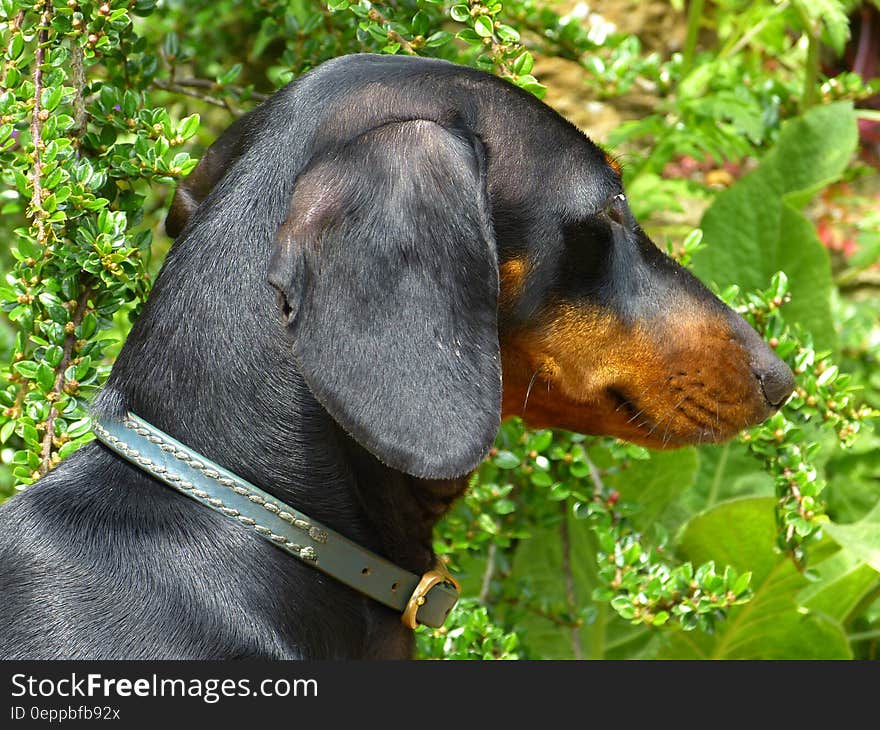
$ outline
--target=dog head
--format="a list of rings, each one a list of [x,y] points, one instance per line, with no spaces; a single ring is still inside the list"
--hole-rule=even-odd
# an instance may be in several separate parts
[[[311,128],[301,119],[288,120],[309,143],[293,183],[285,220],[276,233],[268,272],[298,369],[318,401],[352,437],[387,465],[418,477],[451,479],[475,468],[491,446],[502,418],[521,414],[529,425],[612,435],[658,448],[725,439],[770,415],[794,388],[791,372],[744,321],[650,241],[629,211],[618,171],[602,151],[556,113],[526,93],[487,74],[433,60],[363,57],[325,64],[303,85],[278,92],[294,96],[321,89]],[[190,214],[259,133],[265,111],[230,128],[176,193],[168,225],[170,233],[183,229]]]

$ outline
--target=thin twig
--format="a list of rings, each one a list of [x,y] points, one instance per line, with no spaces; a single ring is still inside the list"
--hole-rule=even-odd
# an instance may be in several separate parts
[[[478,597],[479,603],[486,603],[489,597],[489,593],[491,588],[491,581],[494,573],[496,560],[497,548],[497,544],[493,542],[489,544],[487,563],[483,574],[480,592]]]
[[[842,290],[852,290],[862,288],[875,288],[880,287],[880,271],[864,270],[852,270],[844,272],[835,278],[835,284]]]
[[[568,620],[550,611],[548,611],[536,604],[523,601],[516,597],[507,596],[500,599],[502,603],[512,606],[521,606],[530,613],[547,620],[557,626],[565,628],[574,628],[580,625],[580,621],[574,620]]]
[[[577,603],[574,579],[572,571],[570,554],[571,548],[567,516],[568,504],[564,501],[559,503],[562,514],[562,520],[560,526],[560,533],[562,553],[562,564],[565,586],[566,600],[572,615],[576,615]],[[579,624],[575,623],[570,629],[570,637],[572,649],[575,659],[579,660],[583,659],[582,645]]]
[[[584,450],[583,455],[583,459],[587,466],[592,481],[594,485],[594,496],[597,496],[605,492],[605,488],[598,469]]]
[[[232,85],[221,85],[216,82],[209,79],[191,78],[183,78],[181,79],[175,78],[174,83],[180,86],[217,90],[224,89],[239,97],[245,94],[245,90],[241,87]],[[267,100],[270,96],[257,92],[249,92],[251,99],[259,102]]]
[[[388,40],[399,43],[402,49],[411,55],[416,55],[416,50],[412,43],[406,39],[397,32],[387,27],[389,23],[388,19],[383,16],[374,6],[368,11],[368,18],[372,21],[381,24],[386,29]]]
[[[61,360],[55,369],[56,377],[52,389],[47,397],[52,398],[52,405],[45,423],[46,429],[43,438],[39,471],[40,476],[44,476],[52,467],[52,450],[54,434],[54,422],[58,415],[58,411],[54,403],[62,394],[65,384],[65,372],[70,364],[73,347],[76,341],[76,336],[74,330],[82,321],[87,309],[89,299],[92,294],[92,288],[87,285],[77,301],[76,307],[70,321],[73,325],[70,332],[66,335]]]
[[[86,83],[84,65],[84,55],[81,47],[74,37],[70,40],[71,58],[71,72],[70,76],[74,91],[73,107],[74,115],[74,125],[72,133],[77,142],[85,134],[87,126],[87,115],[84,97],[84,91]]]
[[[31,177],[33,192],[31,203],[33,211],[34,222],[37,232],[37,242],[41,245],[46,245],[47,241],[44,220],[46,213],[42,203],[43,193],[41,171],[42,126],[45,118],[41,104],[43,87],[42,67],[45,60],[45,46],[48,41],[49,25],[51,18],[51,10],[47,10],[45,1],[42,5],[43,11],[40,20],[40,29],[37,35],[37,44],[34,57],[34,93],[33,97],[34,101],[30,127],[33,147],[33,164]]]
[[[197,91],[193,88],[182,86],[176,83],[172,83],[159,79],[154,79],[152,84],[158,88],[192,97],[221,108],[225,109],[231,113],[237,115],[236,111],[228,101]]]

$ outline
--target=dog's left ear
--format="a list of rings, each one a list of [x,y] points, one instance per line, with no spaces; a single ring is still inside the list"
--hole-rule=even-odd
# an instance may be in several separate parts
[[[426,120],[389,123],[315,157],[297,179],[287,222],[279,229],[268,281],[279,290],[298,366],[313,393],[332,416],[358,442],[390,467],[424,478],[453,478],[475,469],[492,444],[500,422],[501,374],[497,326],[498,266],[485,189],[483,152],[480,142]]]

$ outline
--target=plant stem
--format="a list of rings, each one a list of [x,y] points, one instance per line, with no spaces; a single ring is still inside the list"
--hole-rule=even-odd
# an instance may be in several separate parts
[[[802,110],[808,109],[816,103],[816,85],[819,73],[821,36],[821,25],[819,21],[812,21],[804,7],[797,5],[799,12],[808,40],[807,56],[805,61],[804,80],[801,102]]]
[[[716,504],[721,484],[731,448],[729,441],[721,448],[718,463],[715,470],[706,503],[705,509],[709,509]]]
[[[562,514],[562,520],[560,526],[560,533],[562,552],[562,566],[565,583],[566,600],[573,616],[577,610],[577,602],[573,575],[571,567],[570,552],[571,554],[570,536],[568,526],[568,503],[564,501],[559,503]],[[578,660],[583,659],[582,645],[579,625],[575,622],[570,631],[571,644],[574,658]]]
[[[55,419],[59,416],[54,400],[45,423],[46,429],[43,438],[39,471],[40,476],[44,476],[52,467],[52,451]],[[74,332],[70,332],[65,338],[62,357],[55,371],[56,377],[50,394],[54,394],[56,399],[60,396],[64,389],[65,383],[65,372],[70,364],[73,347],[76,341],[76,336]],[[93,294],[90,286],[86,286],[77,301],[76,308],[69,321],[76,327],[81,323],[87,309],[89,297]]]
[[[85,81],[84,55],[81,47],[75,39],[71,38],[69,43],[71,52],[71,80],[75,93],[73,101],[74,119],[74,126],[71,131],[76,141],[80,140],[87,130],[87,115],[84,98]]]
[[[874,630],[849,634],[847,637],[850,642],[880,639],[880,629],[876,629]]]
[[[808,39],[808,45],[802,100],[802,106],[803,110],[808,109],[816,103],[816,86],[819,70],[819,61],[820,43],[818,32],[814,31],[809,34]]]
[[[152,83],[154,86],[160,89],[189,96],[200,100],[204,102],[227,110],[236,115],[238,114],[233,108],[228,101],[197,91],[192,88],[185,87],[179,84],[168,82],[162,79],[154,79]]]
[[[195,78],[174,78],[173,83],[182,87],[187,87],[202,88],[212,90],[224,89],[235,95],[240,97],[245,93],[245,89],[241,87],[233,85],[227,85],[221,86],[216,82],[209,79]],[[252,91],[249,98],[258,102],[264,101],[268,99],[270,95]]]
[[[605,637],[609,610],[607,601],[598,601],[596,604],[597,615],[592,627],[591,635],[592,639],[591,646],[591,657],[598,660],[603,659],[610,646],[606,646]]]
[[[488,599],[491,587],[491,581],[494,574],[497,550],[497,544],[493,542],[489,545],[487,563],[483,574],[480,592],[478,598],[481,603],[486,603]]]
[[[33,214],[33,222],[37,232],[37,242],[42,246],[47,245],[47,240],[44,222],[46,212],[43,206],[43,201],[41,149],[43,147],[42,134],[43,117],[41,104],[43,87],[42,67],[45,60],[45,46],[48,42],[49,25],[51,18],[51,12],[43,2],[43,10],[40,20],[40,29],[37,35],[37,43],[34,55],[34,70],[33,75],[34,91],[33,98],[34,102],[30,127],[33,149],[33,164],[31,176],[33,192],[31,203]]]
[[[692,0],[688,8],[687,21],[687,29],[683,52],[682,76],[686,76],[693,63],[701,23],[704,4],[704,0]]]

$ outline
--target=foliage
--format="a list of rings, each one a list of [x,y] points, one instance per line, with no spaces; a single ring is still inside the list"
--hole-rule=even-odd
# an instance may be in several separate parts
[[[611,103],[639,90],[654,95],[653,110],[618,127],[605,142],[622,158],[629,199],[649,231],[666,233],[659,215],[694,202],[708,208],[699,224],[676,227],[665,246],[750,320],[797,372],[798,389],[781,413],[728,444],[660,452],[565,432],[529,432],[518,419],[503,424],[494,451],[473,477],[468,492],[437,529],[436,547],[463,581],[465,596],[444,629],[417,632],[421,656],[450,658],[833,658],[873,656],[880,633],[878,499],[880,439],[871,429],[880,391],[876,362],[880,344],[876,299],[850,296],[835,284],[835,270],[810,217],[815,194],[839,179],[854,184],[869,171],[853,159],[858,145],[854,104],[876,92],[880,83],[851,73],[822,79],[819,51],[839,55],[849,36],[848,3],[837,0],[723,0],[690,3],[683,52],[648,49],[638,35],[622,33],[598,14],[577,6],[565,15],[540,0],[475,1],[263,0],[106,0],[0,0],[4,67],[0,103],[0,230],[15,245],[1,255],[0,299],[8,321],[0,326],[0,444],[0,491],[24,487],[91,438],[86,402],[103,380],[169,244],[160,231],[170,185],[193,168],[196,155],[238,114],[329,57],[359,51],[427,55],[484,68],[541,97],[540,68],[545,59],[563,59],[580,69],[586,94]],[[867,213],[839,280],[845,284],[876,265],[875,227]],[[669,173],[687,159],[724,171],[722,192],[704,178]],[[852,210],[852,197],[837,204]]]
[[[175,123],[164,108],[144,108],[144,92],[154,58],[137,50],[128,6],[36,3],[3,2],[3,17],[7,24],[4,90],[0,98],[1,130],[5,182],[14,184],[3,210],[4,216],[24,212],[28,225],[15,228],[14,264],[0,292],[4,310],[17,329],[12,362],[5,375],[0,422],[0,443],[17,434],[23,445],[14,455],[14,475],[22,485],[33,481],[92,437],[85,404],[110,369],[102,362],[108,341],[104,336],[121,307],[143,299],[148,288],[144,265],[151,245],[151,231],[140,228],[145,197],[137,189],[154,182],[166,182],[189,171],[196,162],[185,152],[175,151],[198,127],[197,114]],[[124,74],[108,79],[95,68],[117,65]],[[137,2],[132,12],[149,12],[152,2]]]

